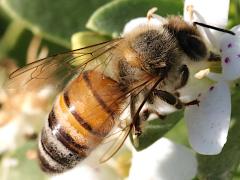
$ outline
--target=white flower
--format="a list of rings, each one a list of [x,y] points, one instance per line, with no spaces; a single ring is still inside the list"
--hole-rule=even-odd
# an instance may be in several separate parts
[[[128,180],[185,180],[189,180],[195,177],[197,170],[197,161],[195,157],[191,151],[182,145],[176,144],[165,138],[161,138],[161,139],[157,141],[152,145],[145,149],[139,152],[133,152],[132,165],[130,169],[130,172]]]
[[[200,97],[197,98],[200,100],[199,106],[191,106],[186,108],[185,113],[185,119],[187,123],[189,134],[189,139],[190,143],[195,150],[201,154],[212,155],[220,153],[227,139],[228,130],[230,125],[231,109],[231,101],[230,84],[236,79],[240,78],[240,39],[239,26],[238,26],[230,30],[236,33],[236,35],[214,31],[207,29],[202,29],[212,46],[220,52],[221,52],[221,57],[222,73],[220,74],[210,72],[206,74],[207,77],[215,81],[215,83],[207,87],[204,91],[200,92]],[[192,6],[193,10],[193,21],[203,22],[218,27],[224,28],[227,23],[229,0],[221,0],[203,1],[185,0],[185,20],[190,20],[189,13],[186,9]]]
[[[222,70],[223,78],[228,81],[232,81],[237,79],[240,78],[240,69],[239,71],[240,63],[240,25],[239,25],[232,28],[231,31],[235,33],[235,35],[225,34],[220,38],[220,49],[222,56],[222,66],[223,72]]]
[[[18,139],[19,131],[20,120],[18,119],[14,119],[16,120],[12,121],[5,126],[4,127],[0,127],[0,154],[6,151],[14,149],[16,146],[16,139]]]
[[[116,175],[113,170],[106,166],[106,165],[102,167],[92,167],[88,165],[84,164],[66,172],[65,173],[54,176],[51,177],[51,180],[64,180],[69,179],[73,180],[75,179],[94,180],[98,180],[115,179],[120,179],[115,177],[117,177],[117,173]]]
[[[190,106],[186,108],[184,116],[187,123],[189,134],[189,139],[190,143],[194,150],[202,154],[208,154],[208,155],[220,153],[222,148],[226,141],[229,126],[231,109],[230,92],[228,85],[225,81],[221,80],[210,87],[198,97],[199,101],[200,101],[199,106]]]
[[[92,152],[84,161],[80,162],[77,166],[72,169],[60,174],[54,175],[56,176],[51,176],[51,180],[53,180],[78,179],[80,174],[83,180],[106,180],[110,179],[119,180],[123,179],[128,176],[128,173],[131,161],[132,153],[129,148],[124,144],[118,152],[117,154],[112,157],[107,161],[103,163],[100,162],[100,160],[106,152],[107,154],[109,149],[113,143],[114,142],[109,142],[105,141]],[[130,144],[130,140],[126,142],[128,143],[126,144]]]
[[[203,154],[215,154],[220,153],[227,139],[227,136],[230,123],[231,109],[231,103],[230,84],[236,79],[240,78],[240,39],[239,26],[234,27],[230,30],[235,33],[235,35],[227,34],[223,34],[219,39],[219,45],[222,58],[221,64],[222,64],[222,74],[210,73],[206,76],[211,79],[217,82],[202,94],[202,97],[199,98],[200,102],[200,107],[188,107],[185,114],[185,118],[187,122],[190,136],[190,142],[194,149]]]

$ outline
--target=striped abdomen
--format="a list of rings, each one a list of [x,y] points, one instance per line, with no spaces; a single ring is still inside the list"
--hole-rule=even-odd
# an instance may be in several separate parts
[[[68,85],[66,89],[58,96],[45,126],[42,131],[39,146],[39,157],[41,166],[44,171],[52,173],[59,173],[71,168],[88,156],[91,151],[99,145],[104,138],[112,129],[115,123],[115,118],[120,115],[121,103],[117,101],[118,98],[123,96],[123,92],[119,88],[118,83],[98,72],[94,71],[86,71]]]

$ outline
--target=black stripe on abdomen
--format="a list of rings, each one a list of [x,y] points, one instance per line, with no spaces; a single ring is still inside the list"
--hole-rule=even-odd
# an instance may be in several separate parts
[[[70,135],[66,133],[64,129],[62,127],[57,121],[54,111],[53,109],[49,115],[48,122],[49,120],[49,126],[54,133],[54,134],[59,141],[70,150],[76,153],[82,155],[80,156],[86,157],[87,155],[87,153],[86,153],[89,149],[90,148],[86,145],[81,145],[76,142]]]
[[[59,140],[58,139],[48,132],[46,128],[45,127],[42,131],[41,136],[41,142],[40,142],[44,151],[54,160],[60,164],[64,166],[66,166],[75,165],[75,164],[83,159],[80,155],[72,151],[67,148],[60,142],[55,142]],[[51,135],[51,139],[50,137]]]
[[[83,74],[83,79],[87,85],[89,89],[90,89],[93,95],[101,106],[105,111],[106,112],[111,116],[115,113],[110,109],[110,108],[99,95],[95,89],[94,89],[90,80],[89,77],[88,71],[85,71]]]
[[[75,142],[69,135],[65,133],[64,129],[60,128],[59,128],[57,120],[53,110],[52,110],[46,123],[41,133],[39,144],[38,153],[39,158],[40,162],[40,165],[43,171],[50,173],[60,173],[65,171],[74,167],[88,155],[89,150],[87,146],[80,145]]]
[[[71,113],[74,117],[79,123],[81,126],[94,135],[101,137],[104,137],[108,134],[101,132],[99,132],[93,129],[89,123],[88,124],[87,120],[83,119],[76,110],[75,108],[71,108],[71,102],[68,95],[68,91],[65,91],[63,95],[63,98],[66,105]]]
[[[70,100],[68,94],[68,93],[66,90],[63,95],[65,103],[68,108],[77,121],[87,130],[90,131],[92,131],[92,127],[88,124],[86,120],[85,120],[79,115],[75,109],[76,108],[71,108],[71,105]]]

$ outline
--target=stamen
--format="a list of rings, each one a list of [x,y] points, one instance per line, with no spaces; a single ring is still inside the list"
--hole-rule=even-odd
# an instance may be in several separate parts
[[[154,13],[159,9],[156,7],[154,7],[152,8],[149,10],[148,10],[147,14],[147,18],[149,21],[152,17],[153,18]]]
[[[193,21],[193,16],[194,10],[193,5],[188,5],[186,8],[187,12],[189,12],[190,21]]]
[[[200,79],[201,79],[205,77],[209,74],[210,70],[211,69],[203,69],[205,70],[201,70],[194,75],[195,78]]]

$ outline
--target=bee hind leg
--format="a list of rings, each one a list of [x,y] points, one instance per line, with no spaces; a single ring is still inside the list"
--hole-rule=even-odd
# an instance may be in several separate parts
[[[137,117],[133,123],[133,125],[134,129],[133,134],[138,137],[139,136],[142,134],[142,130],[141,126],[142,122],[147,120],[151,114],[156,114],[159,118],[160,119],[164,119],[166,116],[160,114],[156,111],[153,109],[147,108],[145,109],[138,114]],[[131,118],[133,118],[135,115],[136,111],[136,107],[137,97],[135,96],[131,96],[130,105]]]
[[[133,134],[138,137],[139,136],[142,134],[141,121],[140,115],[138,114],[136,114],[137,109],[136,106],[138,100],[138,96],[133,94],[132,93],[130,100],[130,110],[131,118],[132,120],[135,116],[135,119],[133,123]]]

